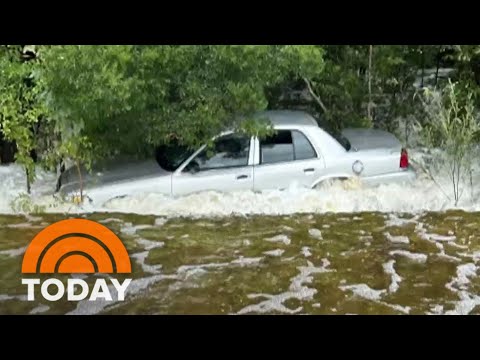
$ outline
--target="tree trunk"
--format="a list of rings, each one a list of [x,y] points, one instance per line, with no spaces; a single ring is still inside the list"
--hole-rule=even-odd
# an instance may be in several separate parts
[[[29,175],[30,175],[28,169],[25,169],[26,176],[27,192],[29,195],[31,192],[31,185]]]
[[[438,83],[438,77],[440,65],[441,51],[441,47],[439,47],[438,50],[436,64],[435,84],[436,87]]]
[[[372,67],[373,49],[373,45],[369,45],[369,60],[368,81],[368,90],[369,96],[368,101],[367,112],[367,116],[370,121],[373,121],[372,114],[372,89],[371,85],[372,79]]]
[[[421,88],[425,87],[424,86],[425,67],[425,53],[423,47],[420,48],[421,54],[421,65],[422,69],[421,78]],[[437,69],[437,74],[438,72],[438,67]]]
[[[80,203],[83,203],[83,180],[81,170],[80,161],[77,160],[76,162],[76,166],[79,179],[80,193]]]

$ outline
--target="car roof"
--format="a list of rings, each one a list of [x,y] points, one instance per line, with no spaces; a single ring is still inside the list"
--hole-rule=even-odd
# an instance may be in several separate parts
[[[256,113],[255,117],[264,117],[268,118],[274,126],[286,126],[290,125],[305,126],[313,126],[318,127],[318,123],[313,116],[306,112],[298,110],[269,110]]]

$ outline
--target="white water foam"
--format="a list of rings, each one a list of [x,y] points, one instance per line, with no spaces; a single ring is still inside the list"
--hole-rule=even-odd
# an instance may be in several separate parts
[[[409,238],[406,236],[392,236],[389,232],[384,233],[384,234],[387,240],[393,243],[405,244],[409,244]]]
[[[0,213],[13,213],[11,206],[11,202],[17,198],[21,194],[26,194],[27,190],[26,178],[24,169],[21,166],[14,164],[6,166],[0,166]],[[31,189],[33,198],[38,199],[46,194],[53,195],[55,187],[55,174],[46,172],[39,169],[37,171],[37,179]]]
[[[0,251],[0,255],[5,255],[11,257],[16,257],[21,255],[25,253],[27,247],[25,246],[26,247],[16,248],[18,249],[4,250]]]
[[[269,256],[274,257],[278,257],[282,256],[285,251],[286,250],[281,249],[277,249],[275,250],[267,251],[263,252],[263,254]]]
[[[412,261],[420,263],[425,263],[427,260],[428,256],[424,254],[418,253],[413,253],[409,251],[403,250],[394,250],[389,253],[391,256],[398,255],[405,257]]]
[[[312,255],[311,251],[310,253],[310,248],[308,247],[302,247],[301,252],[304,257],[311,257]]]
[[[0,294],[0,301],[14,300],[27,301],[27,295],[16,295]]]
[[[430,312],[427,312],[427,315],[442,315],[444,310],[444,306],[442,305],[436,304],[431,306]]]
[[[390,260],[390,261],[384,264],[383,263],[383,268],[386,274],[390,276],[391,278],[391,282],[389,286],[389,292],[391,293],[395,293],[399,288],[399,284],[402,280],[402,279],[396,272],[394,266],[396,261],[394,260]]]
[[[368,285],[364,284],[356,284],[352,285],[347,285],[338,287],[343,291],[347,291],[350,290],[353,294],[355,296],[369,300],[373,300],[376,301],[380,300],[382,296],[386,293],[386,290],[376,290],[369,287]]]
[[[457,266],[456,275],[450,282],[446,284],[446,288],[458,294],[460,300],[456,302],[455,309],[447,311],[445,315],[467,315],[476,307],[480,305],[480,296],[475,295],[468,292],[468,286],[471,282],[471,278],[476,277],[478,268],[474,263],[468,263]]]
[[[310,236],[318,240],[322,240],[323,239],[322,234],[323,233],[319,230],[314,228],[308,230]]]
[[[149,251],[156,248],[160,248],[164,246],[165,244],[164,242],[147,240],[145,239],[140,238],[135,240],[139,245],[143,246],[144,250]]]
[[[411,310],[411,307],[407,306],[403,306],[396,304],[391,304],[384,302],[380,301],[379,303],[386,306],[391,308],[397,311],[401,312],[405,314],[409,314]]]
[[[49,306],[41,304],[30,311],[30,314],[38,314],[43,313],[49,310],[50,308]]]
[[[447,311],[445,314],[448,315],[468,315],[476,307],[480,304],[480,296],[475,295],[469,293],[465,291],[459,291],[458,294],[460,301],[457,302],[454,310]]]
[[[237,259],[232,261],[231,264],[238,265],[242,267],[256,264],[260,263],[263,259],[263,257],[250,258],[241,256]]]
[[[290,245],[291,243],[291,239],[286,235],[281,234],[276,236],[264,239],[265,241],[277,243],[279,242],[284,244],[286,245]]]
[[[471,254],[465,253],[458,253],[458,255],[465,257],[470,258],[476,263],[480,261],[480,251],[476,251]]]
[[[295,309],[290,309],[285,306],[284,302],[291,299],[296,299],[301,301],[306,300],[312,300],[314,295],[317,293],[317,290],[306,286],[303,284],[310,284],[313,280],[313,274],[317,274],[335,271],[336,270],[328,269],[330,262],[326,259],[322,259],[322,265],[319,267],[315,267],[312,262],[307,261],[307,266],[298,267],[301,273],[291,279],[291,283],[289,287],[288,291],[276,295],[266,294],[252,294],[248,295],[248,299],[253,299],[262,298],[267,299],[259,303],[247,306],[238,311],[237,314],[260,313],[258,314],[276,312],[287,314],[295,314],[300,312],[304,308],[300,306]]]
[[[70,204],[62,204],[52,196],[55,188],[55,174],[38,170],[38,180],[32,186],[32,200],[34,204],[46,206],[45,212],[66,213],[97,212],[116,212],[146,214],[169,217],[187,216],[191,217],[226,216],[234,214],[243,215],[252,214],[285,215],[296,213],[310,213],[379,211],[389,213],[421,213],[425,211],[441,211],[457,208],[469,211],[480,210],[480,188],[470,198],[470,191],[465,191],[457,207],[444,193],[451,185],[447,176],[437,176],[436,183],[419,171],[417,180],[411,185],[396,183],[371,187],[367,187],[357,182],[345,184],[335,183],[317,190],[304,189],[293,186],[283,191],[274,190],[261,192],[241,191],[228,193],[206,192],[175,198],[155,193],[140,194],[110,201],[105,207],[100,204],[86,204],[80,207]],[[10,204],[18,195],[25,192],[26,188],[24,170],[18,165],[0,166],[0,213],[14,213]],[[393,217],[388,224],[400,226],[410,221]],[[423,153],[412,151],[410,155],[417,160],[422,158]],[[475,171],[473,183],[480,183],[480,171]],[[436,237],[436,241],[452,241],[453,237],[443,239]]]
[[[388,214],[388,219],[385,223],[386,228],[387,227],[399,227],[404,226],[410,224],[416,224],[418,220],[419,216],[417,215],[410,219],[406,219],[398,217],[396,214]]]
[[[91,315],[99,313],[108,307],[118,303],[118,300],[105,300],[104,298],[100,298],[95,301],[89,301],[88,299],[78,302],[76,308],[66,315]],[[125,292],[125,297],[135,295],[147,289],[152,285],[162,280],[171,279],[177,279],[177,276],[173,275],[153,275],[153,276],[145,278],[136,279],[132,281]],[[113,285],[109,285],[108,288],[113,299],[116,299],[118,295],[117,291]]]
[[[450,282],[446,284],[446,288],[456,293],[458,290],[466,290],[468,285],[470,284],[470,278],[477,276],[477,266],[472,263],[468,263],[464,264],[458,266],[456,272],[456,277]]]
[[[137,230],[148,229],[153,227],[154,226],[145,224],[139,225],[134,225],[131,223],[124,223],[121,228],[120,231],[122,233],[126,235],[130,235],[131,236],[136,234]]]
[[[449,245],[453,247],[455,247],[459,249],[466,250],[464,249],[468,249],[468,246],[466,245],[462,245],[452,242],[450,242]]]
[[[159,274],[162,267],[162,265],[161,264],[157,265],[150,265],[145,263],[146,258],[148,257],[149,251],[143,251],[145,252],[136,253],[130,256],[134,258],[141,267],[143,271],[149,273],[154,274]]]

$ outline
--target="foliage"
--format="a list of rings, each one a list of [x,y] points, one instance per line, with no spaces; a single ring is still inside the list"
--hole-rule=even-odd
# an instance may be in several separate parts
[[[347,127],[378,127],[398,134],[408,145],[410,134],[415,131],[414,123],[425,127],[424,135],[430,133],[430,146],[444,146],[441,137],[436,143],[433,138],[445,136],[433,122],[434,113],[446,119],[453,116],[451,86],[440,81],[439,68],[455,67],[454,97],[458,102],[460,122],[465,121],[464,114],[480,103],[480,45],[343,45],[312,46],[294,45],[182,45],[56,46],[40,45],[35,60],[25,61],[21,45],[0,45],[0,148],[3,139],[17,143],[16,161],[25,166],[30,181],[34,179],[35,159],[51,170],[68,159],[77,166],[90,167],[95,161],[123,156],[136,157],[150,156],[155,147],[174,141],[195,148],[210,141],[218,132],[228,129],[264,136],[272,132],[268,123],[250,118],[253,113],[269,108],[304,108],[317,117],[321,125],[337,132]],[[414,96],[419,87],[430,87],[442,92],[446,84],[442,99]],[[288,98],[288,93],[300,94],[299,98]],[[238,122],[239,117],[247,117],[248,121]],[[452,127],[455,139],[458,135],[456,127]]]
[[[33,181],[35,175],[34,162],[31,156],[31,152],[35,147],[35,141],[33,129],[36,124],[43,113],[44,108],[39,100],[39,91],[40,87],[33,84],[33,73],[38,64],[31,62],[22,62],[20,57],[21,51],[20,47],[16,46],[0,45],[0,86],[1,90],[0,103],[0,130],[5,138],[10,141],[15,142],[17,146],[16,160],[26,167],[29,182]]]
[[[18,213],[35,214],[43,214],[46,210],[46,206],[38,205],[33,203],[31,197],[25,193],[20,193],[15,199],[11,201],[10,206],[14,212]]]
[[[413,85],[419,66],[419,48],[415,46],[372,45],[371,64],[370,70],[370,46],[366,45],[330,45],[325,47],[325,70],[312,79],[313,90],[324,103],[327,112],[321,111],[332,129],[339,130],[345,127],[381,127],[389,130],[393,130],[395,118],[406,116],[414,110],[413,94],[415,89]],[[368,110],[369,105],[373,109],[371,117]]]
[[[238,126],[234,120],[237,115],[247,115],[267,107],[267,102],[264,89],[293,74],[297,76],[311,76],[321,72],[323,65],[321,48],[311,46],[223,46],[57,46],[49,48],[44,57],[43,77],[48,91],[45,98],[55,130],[62,138],[62,145],[57,151],[58,156],[67,156],[89,162],[96,159],[114,156],[120,153],[141,155],[149,153],[153,147],[175,139],[184,145],[197,146],[205,142],[225,128]]]
[[[426,91],[423,101],[427,117],[423,130],[425,142],[432,147],[441,149],[449,170],[449,174],[453,189],[453,195],[456,206],[462,195],[463,191],[461,187],[471,172],[472,162],[475,156],[480,133],[479,115],[473,104],[473,92],[466,88],[462,88],[462,84],[449,82],[448,86],[441,92],[434,92]]]

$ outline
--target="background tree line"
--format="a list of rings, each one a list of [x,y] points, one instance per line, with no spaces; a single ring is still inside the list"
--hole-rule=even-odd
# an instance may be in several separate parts
[[[339,131],[346,127],[376,127],[397,133],[408,146],[414,123],[434,133],[436,115],[426,109],[427,98],[417,96],[420,88],[443,89],[452,81],[456,84],[455,93],[460,104],[466,101],[476,110],[480,88],[480,45],[459,46],[455,45],[374,45],[282,46],[227,45],[149,46],[143,45],[99,46],[0,45],[0,163],[16,161],[24,166],[30,184],[35,179],[35,163],[54,170],[65,158],[80,166],[91,166],[94,162],[121,156],[150,157],[153,147],[173,141],[192,146],[198,146],[226,127],[239,126],[235,121],[238,116],[269,108],[305,109],[315,115],[323,126],[332,131]],[[259,124],[247,123],[247,132],[259,131]]]

